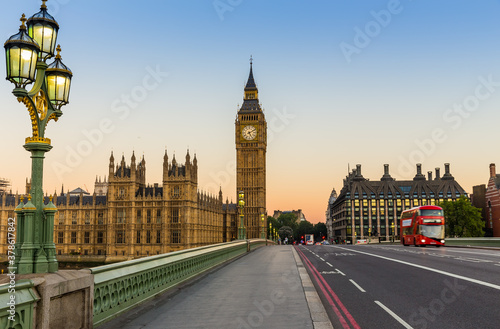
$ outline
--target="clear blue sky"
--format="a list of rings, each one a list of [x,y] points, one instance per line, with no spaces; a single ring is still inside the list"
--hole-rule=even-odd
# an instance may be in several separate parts
[[[47,6],[60,25],[58,42],[62,47],[63,61],[74,73],[70,104],[63,108],[64,114],[57,123],[51,122],[46,132],[54,147],[46,156],[44,188],[49,192],[86,186],[92,193],[96,175],[106,176],[111,149],[118,159],[124,154],[128,163],[133,149],[137,157],[145,155],[148,183],[161,182],[161,167],[165,146],[182,163],[187,149],[197,154],[199,166],[199,188],[214,192],[221,184],[225,198],[235,199],[235,171],[234,121],[248,75],[250,54],[254,59],[254,74],[270,130],[267,157],[268,212],[301,208],[310,222],[322,221],[331,189],[340,190],[349,165],[362,164],[364,176],[375,181],[383,175],[383,163],[389,163],[392,177],[411,180],[415,173],[415,162],[422,162],[424,172],[450,162],[452,173],[467,192],[472,192],[472,186],[487,183],[489,162],[500,164],[500,129],[500,1],[421,0],[381,1],[332,0],[328,1],[211,0],[185,1],[102,1],[48,0]],[[30,173],[30,155],[21,147],[31,130],[27,111],[11,94],[12,84],[4,80],[0,85],[0,101],[3,116],[0,176],[11,180],[14,191],[24,192],[25,179]],[[17,32],[21,13],[30,16],[39,10],[41,0],[3,2],[0,30],[4,40]]]

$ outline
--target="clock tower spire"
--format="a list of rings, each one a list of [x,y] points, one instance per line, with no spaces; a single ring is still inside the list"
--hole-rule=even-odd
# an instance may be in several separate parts
[[[237,186],[236,195],[240,191],[244,191],[244,199],[245,203],[244,212],[244,223],[247,233],[247,238],[260,238],[262,229],[267,230],[267,223],[261,223],[261,215],[266,215],[266,161],[267,139],[267,125],[264,113],[259,103],[258,96],[258,89],[255,82],[253,74],[253,60],[251,56],[250,61],[250,73],[244,91],[244,97],[242,106],[238,111],[237,118],[235,124],[235,133],[237,172]]]

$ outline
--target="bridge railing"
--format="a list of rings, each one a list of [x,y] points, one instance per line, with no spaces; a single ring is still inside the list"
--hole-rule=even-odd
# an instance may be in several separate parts
[[[61,327],[60,323],[76,323],[76,314],[61,314],[58,308],[62,302],[69,308],[73,307],[84,310],[78,320],[85,328],[90,322],[96,327],[162,292],[229,260],[233,259],[261,246],[274,243],[269,240],[255,239],[253,240],[242,240],[184,250],[76,271],[72,270],[49,274],[39,278],[35,277],[23,278],[21,275],[10,280],[8,274],[2,277],[0,287],[0,329],[20,328],[24,329]],[[60,302],[52,311],[52,298]],[[81,298],[69,298],[78,294]],[[80,305],[78,300],[83,300],[84,304]]]
[[[12,280],[11,282],[0,286],[0,329],[15,328],[30,329],[35,328],[34,323],[35,318],[34,309],[37,302],[40,298],[35,291],[33,281],[25,279],[17,281]]]
[[[132,308],[148,299],[193,277],[207,270],[254,249],[267,244],[266,240],[257,239],[253,240],[242,240],[190,249],[102,266],[96,267],[90,269],[94,277],[94,291],[93,320],[94,326],[101,324]]]

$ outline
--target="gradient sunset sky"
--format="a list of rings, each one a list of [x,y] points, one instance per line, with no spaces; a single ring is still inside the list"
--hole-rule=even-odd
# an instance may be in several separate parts
[[[60,25],[58,41],[62,48],[62,60],[74,73],[70,100],[58,122],[49,122],[45,136],[52,139],[53,150],[46,154],[43,189],[50,193],[81,187],[92,193],[95,179],[107,175],[110,152],[118,160],[124,155],[128,164],[133,150],[137,157],[145,157],[147,183],[161,183],[164,150],[183,163],[187,149],[199,159],[199,189],[215,193],[222,187],[224,198],[235,201],[235,156],[234,123],[249,71],[249,57],[253,56],[253,71],[268,124],[267,175],[267,210],[271,216],[274,210],[302,209],[310,222],[324,221],[327,202],[332,188],[340,191],[349,166],[362,165],[362,174],[373,181],[381,178],[384,163],[390,164],[390,175],[399,180],[414,178],[416,163],[422,163],[424,173],[450,162],[452,174],[467,192],[472,193],[472,186],[487,183],[490,163],[500,164],[500,1],[424,0],[362,0],[286,1],[279,0],[105,1],[48,0],[47,7]],[[11,180],[13,192],[24,192],[25,180],[30,174],[31,161],[23,146],[25,137],[32,136],[27,109],[11,93],[13,85],[5,80],[0,85],[0,101],[2,113],[0,177]],[[3,40],[18,32],[22,12],[28,17],[39,11],[40,0],[3,1],[0,29]]]

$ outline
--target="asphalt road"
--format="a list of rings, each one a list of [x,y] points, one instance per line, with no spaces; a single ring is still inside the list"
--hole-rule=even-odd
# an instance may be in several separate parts
[[[300,246],[296,247],[311,277],[332,321],[334,328],[412,328],[419,329],[432,328],[449,329],[466,328],[482,329],[489,328],[500,328],[500,251],[490,250],[428,247],[424,248],[398,245],[369,245],[343,246],[332,245],[330,246]]]

